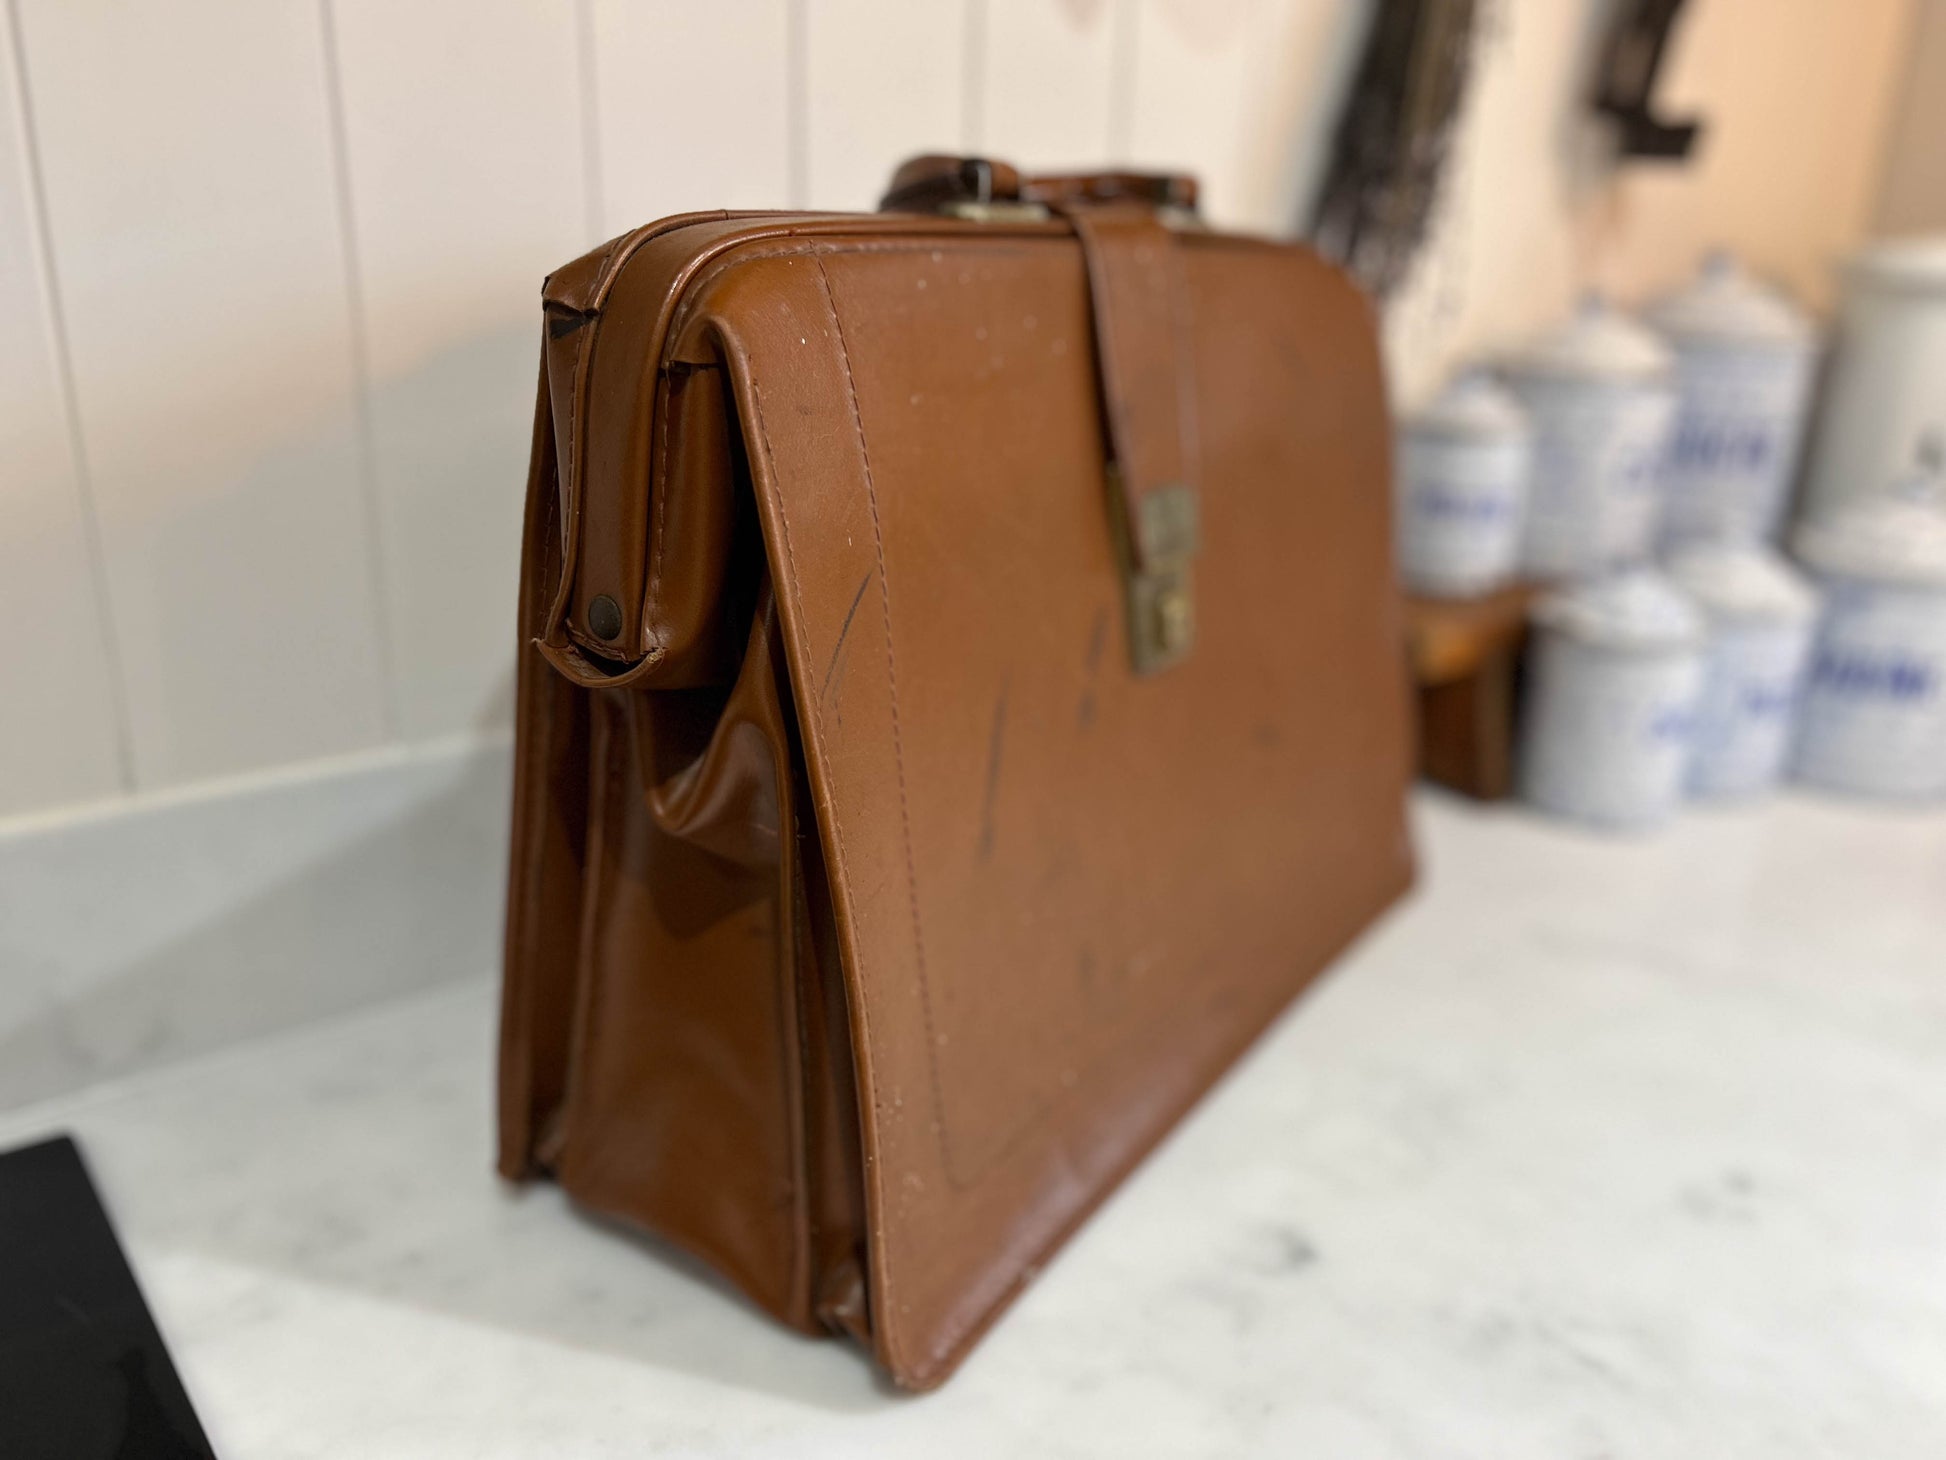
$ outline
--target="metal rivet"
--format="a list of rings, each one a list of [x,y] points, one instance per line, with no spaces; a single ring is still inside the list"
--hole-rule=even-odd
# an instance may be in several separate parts
[[[604,594],[594,598],[588,606],[587,620],[590,630],[603,641],[613,641],[622,633],[623,619],[619,607],[611,597]]]
[[[1160,647],[1170,652],[1186,647],[1189,638],[1192,608],[1188,593],[1180,588],[1173,588],[1163,593],[1156,602],[1157,636]]]

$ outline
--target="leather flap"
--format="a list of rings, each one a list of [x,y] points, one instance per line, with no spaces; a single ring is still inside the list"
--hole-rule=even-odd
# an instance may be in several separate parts
[[[1153,679],[1131,673],[1108,513],[1089,290],[1081,249],[1065,230],[940,232],[912,225],[743,242],[696,277],[669,337],[680,358],[724,361],[757,494],[846,968],[865,1142],[874,1337],[884,1363],[907,1385],[936,1383],[1062,1239],[1261,1028],[1408,881],[1406,688],[1389,560],[1387,421],[1371,315],[1349,283],[1306,251],[1203,234],[1181,239],[1183,329],[1197,429],[1182,469],[1201,485],[1203,545],[1199,640],[1186,660]]]
[[[1099,371],[1103,414],[1131,551],[1138,564],[1165,556],[1144,528],[1143,503],[1159,491],[1173,488],[1195,493],[1196,398],[1189,337],[1187,288],[1176,232],[1160,222],[1152,208],[1131,204],[1077,206],[1068,213],[1087,266],[1093,341]]]

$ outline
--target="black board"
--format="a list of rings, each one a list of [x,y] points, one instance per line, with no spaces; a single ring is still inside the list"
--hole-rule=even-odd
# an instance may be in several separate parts
[[[0,1455],[9,1460],[212,1460],[213,1454],[73,1140],[64,1136],[0,1154]]]

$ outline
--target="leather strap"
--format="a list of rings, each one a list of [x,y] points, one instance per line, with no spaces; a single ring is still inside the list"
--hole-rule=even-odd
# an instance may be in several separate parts
[[[1156,493],[1180,487],[1190,499],[1195,494],[1196,427],[1186,285],[1178,238],[1146,204],[1092,203],[1055,205],[1075,230],[1086,262],[1106,430],[1119,484],[1130,552],[1139,569],[1184,551],[1143,507]]]
[[[1117,171],[1080,174],[1037,174],[1021,178],[1020,195],[1025,200],[1042,202],[1054,207],[1064,203],[1130,201],[1194,213],[1198,202],[1198,181],[1191,175]]]
[[[1167,174],[1110,173],[1030,177],[991,159],[933,155],[911,159],[897,171],[881,208],[937,211],[980,223],[1056,214],[1066,219],[1081,247],[1086,267],[1110,479],[1110,516],[1125,593],[1132,667],[1143,676],[1167,668],[1188,654],[1196,637],[1192,565],[1200,544],[1200,501],[1193,471],[1198,453],[1186,279],[1178,236],[1164,221],[1193,221],[1195,180]]]
[[[1052,208],[1072,203],[1130,201],[1194,212],[1199,188],[1194,177],[1186,174],[1148,173],[1124,170],[1087,173],[1025,175],[1009,163],[989,158],[931,154],[910,159],[897,169],[880,204],[881,211],[940,211],[955,203],[987,204],[1017,202],[1038,203]]]

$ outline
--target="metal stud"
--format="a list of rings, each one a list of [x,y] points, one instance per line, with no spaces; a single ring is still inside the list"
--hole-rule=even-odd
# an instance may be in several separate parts
[[[590,631],[604,642],[612,642],[622,633],[623,619],[619,607],[613,598],[604,594],[594,598],[588,606],[587,621]]]

